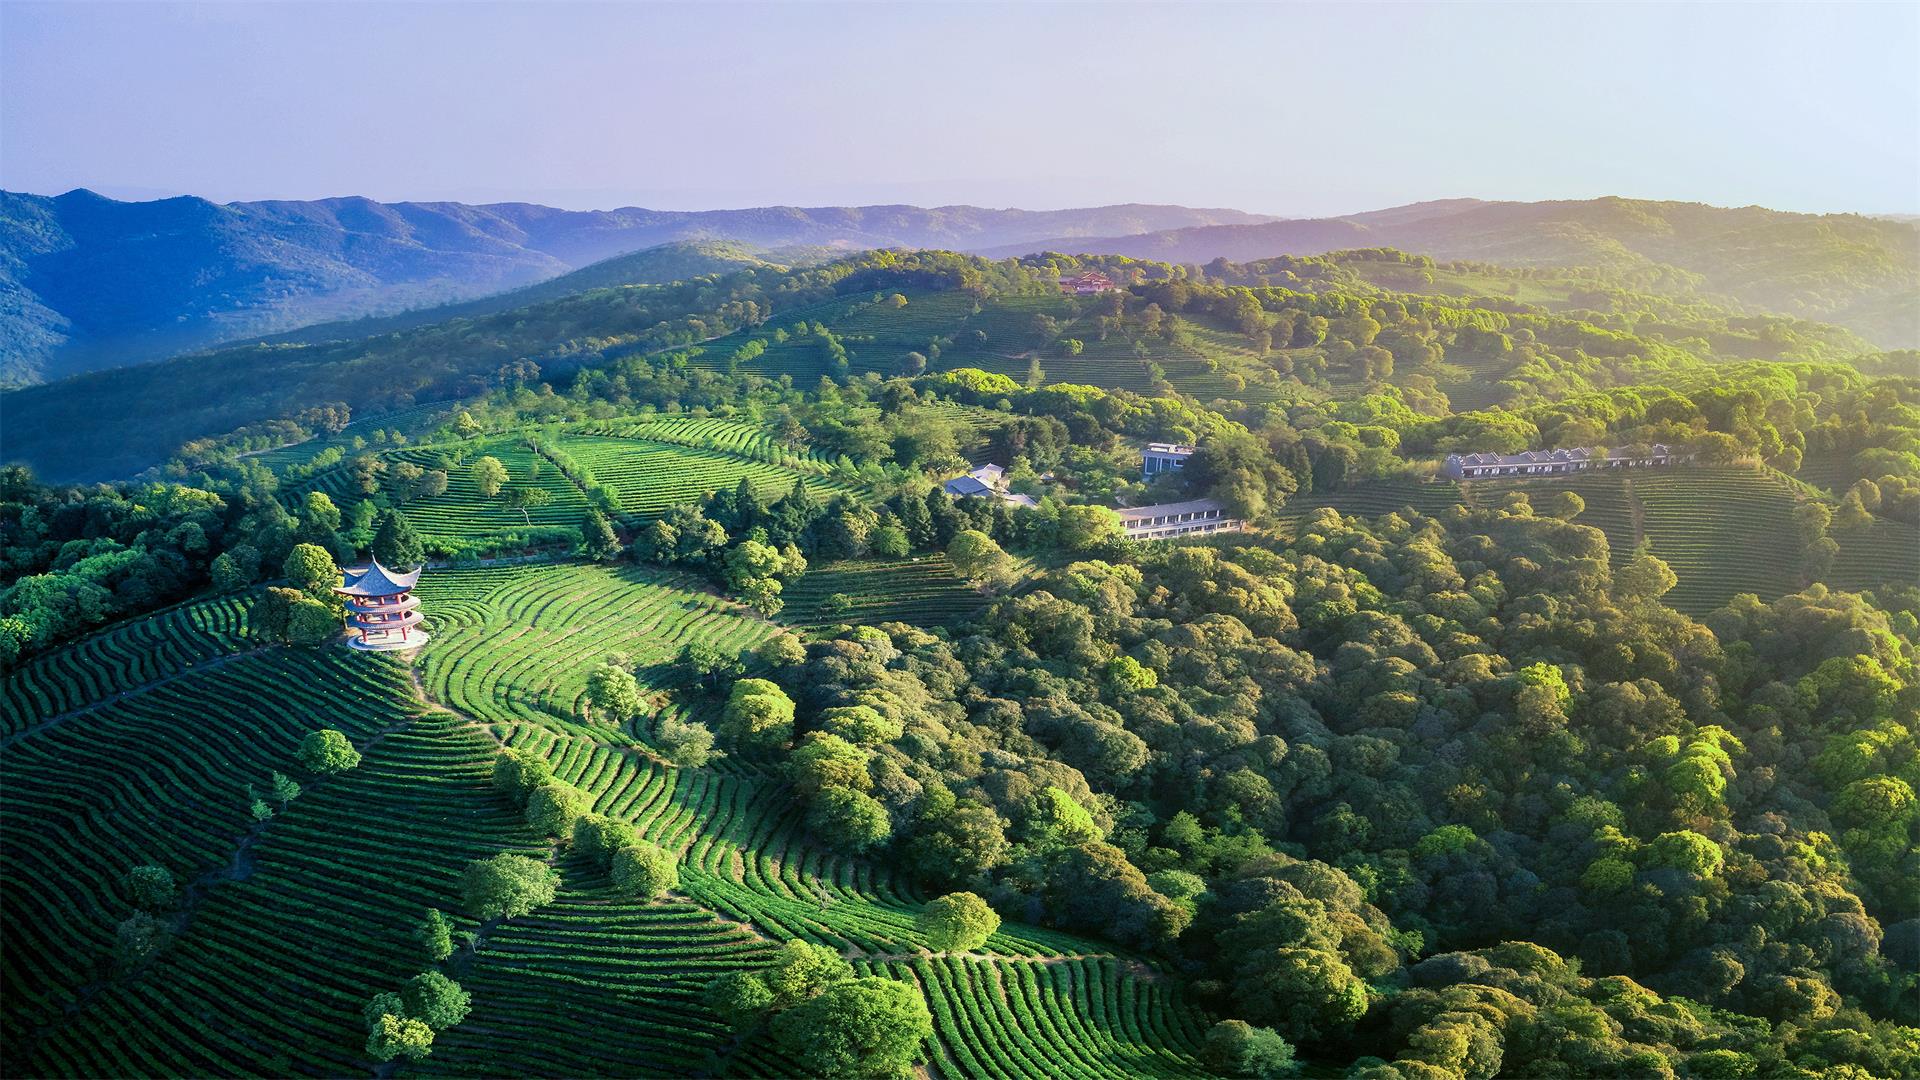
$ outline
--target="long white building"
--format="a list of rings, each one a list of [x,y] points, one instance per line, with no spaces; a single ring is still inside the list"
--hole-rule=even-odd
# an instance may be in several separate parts
[[[1245,528],[1244,520],[1228,515],[1223,505],[1214,500],[1204,499],[1182,502],[1118,509],[1126,537],[1132,540],[1155,540],[1187,535],[1239,531]]]

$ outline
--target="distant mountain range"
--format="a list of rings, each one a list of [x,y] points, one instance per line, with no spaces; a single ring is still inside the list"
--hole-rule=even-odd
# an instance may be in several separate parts
[[[1786,213],[1757,207],[1721,208],[1702,204],[1603,198],[1594,200],[1523,203],[1459,199],[1423,203],[1342,217],[1194,226],[1101,238],[1057,237],[1038,245],[1020,242],[980,250],[983,255],[1012,256],[1043,250],[1121,255],[1199,265],[1220,258],[1238,262],[1280,255],[1309,255],[1344,249],[1390,247],[1447,260],[1469,260],[1515,266],[1595,267],[1639,282],[1648,291],[1691,291],[1772,312],[1835,323],[1887,348],[1920,348],[1920,223],[1883,217]]]
[[[945,248],[1002,257],[1041,251],[1114,254],[1191,264],[1372,247],[1517,266],[1594,267],[1642,291],[1689,294],[1842,325],[1887,348],[1920,347],[1920,223],[1856,215],[1814,215],[1620,199],[1531,203],[1443,200],[1333,218],[1285,219],[1230,210],[1134,205],[1048,211],[896,206],[750,209],[690,212],[649,210],[567,211],[529,204],[381,203],[361,198],[216,204],[195,198],[123,203],[81,189],[56,197],[0,193],[0,386],[19,386],[254,339],[308,342],[374,334],[510,308],[605,285],[669,281],[749,265],[795,261],[778,249],[838,252],[879,247]]]
[[[355,319],[466,300],[549,279],[611,257],[675,242],[718,239],[761,249],[805,245],[852,250],[895,246],[969,249],[1026,243],[1045,237],[1122,235],[1201,225],[1259,223],[1273,218],[1236,211],[1136,205],[1050,211],[999,210],[965,206],[778,207],[692,212],[647,210],[569,211],[529,204],[382,203],[362,198],[217,204],[193,197],[122,203],[83,189],[55,197],[0,192],[0,385],[17,385],[170,356],[220,343],[282,332],[328,320]]]

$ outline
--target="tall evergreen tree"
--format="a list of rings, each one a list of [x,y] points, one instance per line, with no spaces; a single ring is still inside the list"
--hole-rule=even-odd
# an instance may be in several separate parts
[[[409,569],[423,563],[425,558],[424,546],[401,512],[396,509],[390,511],[383,520],[371,546],[373,557],[383,565],[396,569]]]

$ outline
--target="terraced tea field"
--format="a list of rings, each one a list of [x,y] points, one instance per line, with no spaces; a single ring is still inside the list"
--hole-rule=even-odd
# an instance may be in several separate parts
[[[924,896],[879,864],[831,853],[810,840],[792,810],[792,793],[771,765],[727,758],[706,769],[676,769],[643,752],[626,733],[578,721],[585,674],[604,652],[621,651],[641,664],[652,693],[672,684],[663,664],[689,639],[744,650],[773,627],[680,579],[587,565],[523,564],[429,572],[420,591],[436,636],[419,661],[424,704],[404,660],[337,649],[256,648],[241,631],[238,599],[205,600],[103,632],[35,662],[3,683],[11,741],[0,767],[9,796],[0,815],[0,881],[17,906],[1,930],[8,997],[3,1050],[7,1075],[366,1075],[361,1005],[428,965],[410,936],[426,908],[456,911],[458,874],[468,861],[505,850],[543,857],[553,850],[489,784],[501,741],[542,754],[603,813],[627,820],[681,859],[682,888],[662,903],[637,904],[582,860],[562,855],[559,899],[528,916],[502,921],[448,967],[474,997],[473,1016],[438,1039],[433,1055],[400,1075],[692,1075],[792,1075],[796,1070],[763,1037],[740,1043],[697,999],[710,977],[760,963],[777,940],[796,936],[841,950],[863,969],[921,983],[940,1021],[927,1053],[941,1075],[994,1077],[1197,1075],[1193,1054],[1204,1023],[1162,973],[1082,938],[1009,922],[975,954],[935,957],[914,921]],[[128,974],[108,963],[115,926],[131,909],[119,882],[140,863],[166,865],[185,886],[174,937],[151,963]],[[315,778],[292,768],[297,740],[320,725],[341,728],[365,755],[358,769]],[[263,823],[249,815],[246,789],[277,769],[299,773],[306,790]],[[457,932],[482,929],[457,915]]]
[[[1284,528],[1291,528],[1314,510],[1330,507],[1343,514],[1371,517],[1400,511],[1409,507],[1425,513],[1433,513],[1461,503],[1464,497],[1458,485],[1450,481],[1424,481],[1412,479],[1394,478],[1357,484],[1327,492],[1313,492],[1290,499],[1277,516]]]
[[[208,662],[251,648],[247,634],[244,601],[239,595],[190,602],[109,628],[31,661],[0,681],[0,738],[12,740],[33,725],[141,686],[176,677]]]
[[[1751,592],[1769,600],[1799,588],[1801,559],[1791,519],[1795,496],[1781,481],[1746,468],[1649,470],[1631,479],[1634,495],[1644,508],[1644,529],[1650,551],[1670,565],[1680,581],[1664,599],[1672,608],[1698,615],[1722,605],[1739,593]]]
[[[742,651],[773,632],[774,627],[691,579],[628,567],[535,564],[467,570],[435,570],[423,576],[418,591],[435,640],[421,655],[420,667],[431,697],[484,723],[535,723],[568,730],[585,721],[584,690],[593,667],[616,653],[655,677],[646,680],[648,691],[666,689],[673,677],[669,665],[687,642],[697,640]]]
[[[1912,584],[1920,580],[1920,529],[1901,522],[1876,519],[1868,530],[1862,533],[1838,532],[1837,537],[1841,550],[1828,579],[1836,587],[1855,590],[1874,590],[1892,583]]]
[[[190,670],[173,680],[20,736],[0,760],[0,780],[9,794],[0,810],[0,882],[13,908],[3,928],[9,1075],[148,1075],[243,1070],[284,1073],[293,1062],[242,1046],[242,1032],[260,1030],[255,1046],[284,1031],[289,1052],[303,1041],[299,1029],[328,1024],[329,995],[346,1018],[364,995],[352,972],[387,963],[359,924],[377,907],[366,893],[390,888],[408,896],[431,865],[432,843],[410,833],[451,819],[410,806],[380,806],[379,767],[312,784],[284,815],[258,826],[248,812],[247,784],[264,791],[270,771],[290,769],[296,744],[312,728],[334,725],[368,750],[407,727],[414,710],[400,665],[339,650],[275,650]],[[116,923],[131,911],[119,884],[128,869],[143,862],[165,866],[189,889],[187,926],[158,966],[136,978],[114,978],[108,960]],[[357,1055],[349,1042],[330,1045],[306,1063],[307,1071],[337,1072]],[[420,778],[393,778],[387,794],[410,803],[434,795],[440,788]],[[303,833],[301,823],[320,820],[340,787],[360,790],[336,804],[345,815]],[[368,874],[369,882],[342,890],[341,871]],[[379,861],[363,860],[362,840],[386,851]],[[334,941],[316,952],[296,942]],[[303,859],[310,868],[302,878],[291,866]],[[278,995],[278,1010],[261,999]]]
[[[584,434],[557,439],[556,447],[591,471],[598,481],[616,489],[623,514],[640,521],[651,520],[676,503],[697,502],[719,488],[732,488],[745,478],[768,500],[782,496],[800,479],[805,478],[818,497],[826,498],[852,487],[826,476],[827,466],[801,455],[775,456],[774,462],[725,450],[677,445],[645,438]]]
[[[842,624],[873,624],[896,621],[929,627],[949,624],[984,609],[988,599],[954,574],[943,556],[924,556],[917,559],[883,560],[874,559],[828,564],[810,570],[787,589],[781,620],[797,627],[817,628]],[[844,606],[832,598],[844,597]]]

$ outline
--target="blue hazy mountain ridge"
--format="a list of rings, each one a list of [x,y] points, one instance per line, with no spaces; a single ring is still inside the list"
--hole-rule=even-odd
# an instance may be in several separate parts
[[[0,192],[0,385],[19,385],[152,360],[232,341],[281,333],[317,323],[383,315],[472,299],[550,279],[608,258],[679,241],[730,241],[761,249],[805,245],[849,249],[896,246],[971,249],[1055,236],[1123,235],[1193,225],[1254,223],[1272,218],[1233,210],[1141,205],[1038,211],[955,206],[771,207],[708,211],[663,211],[632,207],[602,211],[571,211],[525,203],[379,202],[364,197],[218,204],[194,196],[126,203],[81,188],[56,197]]]
[[[1117,255],[1198,265],[1222,258],[1237,262],[1283,255],[1316,255],[1343,249],[1388,247],[1445,260],[1480,261],[1520,267],[1593,267],[1649,291],[1695,293],[1757,310],[1831,322],[1887,348],[1920,348],[1920,319],[1912,299],[1920,293],[1920,222],[1854,214],[1800,214],[1755,207],[1723,208],[1705,204],[1608,198],[1528,203],[1450,199],[1332,218],[1203,225],[1100,238],[1056,237],[1037,245],[1016,243],[979,251],[988,256],[1018,256],[1042,250]]]

